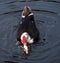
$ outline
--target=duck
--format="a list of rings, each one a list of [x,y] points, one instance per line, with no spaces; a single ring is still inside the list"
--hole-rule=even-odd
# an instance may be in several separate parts
[[[19,24],[19,26],[17,32],[17,43],[15,44],[20,45],[24,46],[23,47],[23,50],[25,53],[26,54],[30,53],[29,52],[28,44],[30,44],[30,45],[35,43],[39,41],[39,31],[37,27],[36,26],[34,18],[34,15],[30,7],[29,6],[25,6],[22,12],[21,16],[21,20]]]

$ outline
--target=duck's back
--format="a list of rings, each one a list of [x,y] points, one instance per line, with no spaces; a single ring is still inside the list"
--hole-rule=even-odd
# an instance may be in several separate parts
[[[17,34],[18,39],[20,39],[21,34],[25,32],[27,32],[31,37],[32,38],[36,39],[37,38],[39,37],[39,32],[35,24],[34,20],[30,20],[32,19],[28,16],[26,16],[26,17],[21,19],[21,22],[18,29]]]

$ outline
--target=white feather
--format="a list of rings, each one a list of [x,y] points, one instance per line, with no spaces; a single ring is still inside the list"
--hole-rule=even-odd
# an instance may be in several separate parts
[[[31,13],[27,16],[29,16],[33,15],[33,13]]]
[[[21,36],[20,40],[21,39],[22,41],[22,37],[25,36],[27,38],[28,33],[26,32],[24,32]]]
[[[31,44],[32,43],[34,42],[34,39],[30,37],[30,35],[26,32],[25,32],[21,35],[21,39],[22,41],[22,37],[25,36],[27,38],[27,42]]]
[[[22,18],[24,18],[26,17],[22,15]]]

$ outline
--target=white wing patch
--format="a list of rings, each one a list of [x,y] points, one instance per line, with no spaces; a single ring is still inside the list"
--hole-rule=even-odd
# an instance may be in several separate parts
[[[34,42],[34,39],[30,37],[30,35],[26,32],[25,32],[22,34],[20,39],[22,40],[22,38],[24,35],[27,39],[27,42],[30,44]]]

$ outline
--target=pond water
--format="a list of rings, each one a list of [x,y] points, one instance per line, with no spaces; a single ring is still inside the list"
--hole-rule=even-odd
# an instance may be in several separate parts
[[[60,0],[0,0],[0,63],[60,63],[60,27],[59,29],[60,25]],[[32,8],[35,18],[36,25],[39,30],[41,39],[39,42],[40,43],[32,46],[32,52],[31,50],[30,55],[28,55],[27,59],[23,59],[22,56],[23,58],[23,52],[21,48],[19,49],[16,45],[16,33],[20,19],[21,19],[21,12],[24,6],[26,6],[26,5],[30,6]]]

